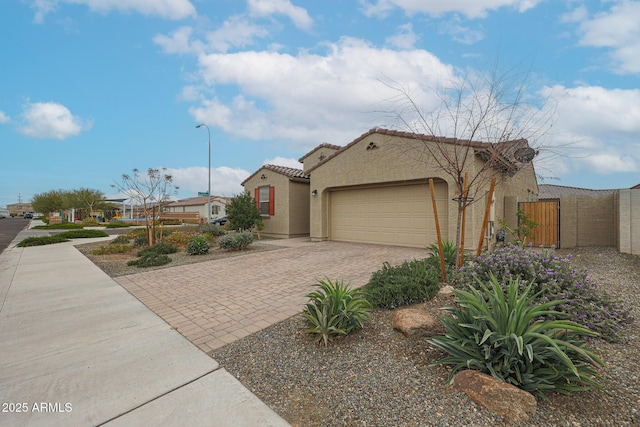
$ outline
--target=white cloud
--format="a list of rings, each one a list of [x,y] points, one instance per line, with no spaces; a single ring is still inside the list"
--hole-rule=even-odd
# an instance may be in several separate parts
[[[263,17],[277,14],[287,16],[294,24],[298,28],[306,30],[310,29],[314,22],[305,9],[294,5],[288,0],[248,0],[248,7],[251,15]]]
[[[203,44],[198,41],[192,41],[191,38],[193,31],[192,27],[185,26],[177,29],[168,36],[164,35],[156,35],[153,39],[154,43],[155,43],[162,47],[164,52],[170,54],[178,54],[197,53],[203,51]]]
[[[640,2],[625,1],[614,4],[608,12],[599,13],[591,19],[582,22],[579,27],[579,32],[581,36],[580,44],[586,46],[609,48],[612,60],[611,69],[622,74],[640,72]]]
[[[5,124],[10,122],[10,117],[6,115],[3,111],[0,111],[0,124]]]
[[[269,164],[288,167],[298,169],[302,169],[302,164],[296,159],[277,156],[276,158],[266,159],[262,165]]]
[[[91,129],[92,123],[77,116],[72,115],[69,109],[61,104],[53,102],[46,102],[42,103],[31,103],[27,105],[21,115],[22,126],[18,130],[26,136],[37,138],[42,138],[65,139],[69,137],[78,135],[81,131]]]
[[[229,197],[240,193],[244,190],[240,183],[251,175],[248,171],[238,168],[221,167],[211,168],[211,195],[224,196]],[[180,186],[180,198],[195,197],[198,192],[206,192],[208,188],[207,185],[208,171],[208,167],[189,167],[177,169],[173,168],[168,168],[168,172],[172,175],[175,185]]]
[[[243,47],[253,44],[255,38],[262,38],[268,35],[267,30],[260,26],[253,24],[243,17],[238,16],[234,16],[225,21],[221,27],[212,32],[207,35],[208,44],[214,51],[226,52],[229,48],[236,47]]]
[[[543,95],[558,100],[557,119],[549,136],[553,140],[549,143],[551,151],[557,150],[563,156],[556,156],[545,164],[547,168],[561,174],[568,174],[572,172],[586,171],[597,174],[610,174],[620,172],[640,172],[640,143],[637,139],[640,129],[640,90],[607,89],[595,86],[585,86],[570,88],[558,85],[544,89]]]
[[[418,84],[433,87],[439,82],[452,79],[452,69],[429,52],[422,50],[397,51],[373,47],[362,40],[343,38],[338,43],[328,44],[325,55],[302,52],[294,56],[287,53],[246,51],[237,53],[201,55],[199,59],[203,84],[216,88],[217,97],[203,100],[200,105],[191,108],[190,112],[196,120],[218,127],[231,134],[250,139],[283,139],[296,141],[301,150],[310,149],[323,140],[341,145],[367,129],[380,124],[380,110],[390,108],[386,101],[399,97],[399,93],[384,85],[380,80],[392,80],[406,87],[416,88],[412,94],[421,105],[430,106],[424,91]],[[236,86],[239,93],[227,98],[222,97],[222,88]]]
[[[438,16],[448,13],[459,13],[469,18],[484,18],[491,10],[496,10],[502,7],[511,7],[516,9],[520,12],[524,12],[534,7],[543,0],[435,0],[428,1],[420,0],[378,0],[374,2],[364,0],[360,0],[364,13],[368,16],[385,16],[395,8],[399,8],[409,15],[413,15],[418,13],[422,13],[434,16]]]
[[[476,43],[484,38],[484,31],[477,29],[472,29],[471,27],[464,25],[458,15],[454,15],[453,18],[442,23],[439,27],[441,33],[445,34],[449,34],[454,41],[469,45]]]
[[[418,36],[414,33],[411,22],[400,26],[397,33],[395,35],[391,36],[386,39],[386,44],[400,49],[412,49],[415,45],[418,40]]]
[[[56,9],[59,4],[74,4],[84,5],[94,12],[107,13],[115,10],[121,12],[134,12],[146,15],[150,15],[168,19],[182,19],[187,17],[196,15],[196,10],[192,3],[188,0],[32,0],[31,4],[31,8],[36,10],[35,14],[34,21],[39,23],[43,22],[45,15]]]

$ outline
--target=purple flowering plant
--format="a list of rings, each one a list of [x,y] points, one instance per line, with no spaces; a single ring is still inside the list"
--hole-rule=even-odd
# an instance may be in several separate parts
[[[549,250],[535,251],[514,245],[507,245],[492,252],[488,252],[467,263],[461,271],[459,277],[459,284],[472,286],[477,289],[481,289],[479,282],[488,283],[493,275],[504,288],[511,279],[519,280],[521,291],[531,284],[531,292],[538,295],[537,300],[540,304],[555,300],[564,301],[554,309],[562,314],[551,315],[549,320],[564,319],[576,322],[600,334],[603,339],[612,342],[622,341],[626,331],[633,320],[630,316],[630,310],[624,307],[620,301],[590,280],[586,269],[576,267],[572,262],[570,257],[561,257]]]

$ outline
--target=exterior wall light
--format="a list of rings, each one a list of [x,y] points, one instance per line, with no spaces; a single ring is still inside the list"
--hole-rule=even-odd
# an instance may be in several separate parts
[[[313,189],[315,190],[312,190],[311,195],[315,197],[316,195],[317,197],[317,190]]]

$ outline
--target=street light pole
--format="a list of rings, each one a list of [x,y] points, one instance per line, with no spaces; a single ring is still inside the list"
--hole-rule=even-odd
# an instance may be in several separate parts
[[[207,213],[207,224],[209,224],[211,219],[211,183],[210,185],[211,179],[211,149],[210,130],[206,124],[201,124],[196,126],[197,129],[203,126],[207,128],[208,134],[208,193],[207,191],[208,196]]]

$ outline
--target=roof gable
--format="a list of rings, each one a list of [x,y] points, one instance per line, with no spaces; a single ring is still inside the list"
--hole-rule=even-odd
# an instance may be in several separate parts
[[[441,143],[469,147],[485,161],[497,157],[496,167],[504,172],[513,174],[519,170],[522,163],[515,159],[514,154],[519,148],[528,147],[528,141],[524,139],[505,141],[497,143],[490,143],[477,141],[443,137],[391,130],[380,128],[373,128],[326,158],[306,171],[308,173],[331,160],[349,149],[364,139],[374,134],[381,134],[395,137],[404,138],[415,139],[428,142]]]
[[[264,165],[251,175],[242,182],[241,185],[245,186],[245,183],[258,174],[261,170],[268,170],[285,176],[291,180],[300,181],[308,181],[310,176],[305,175],[304,171],[300,169],[287,167],[277,165],[267,164]]]

